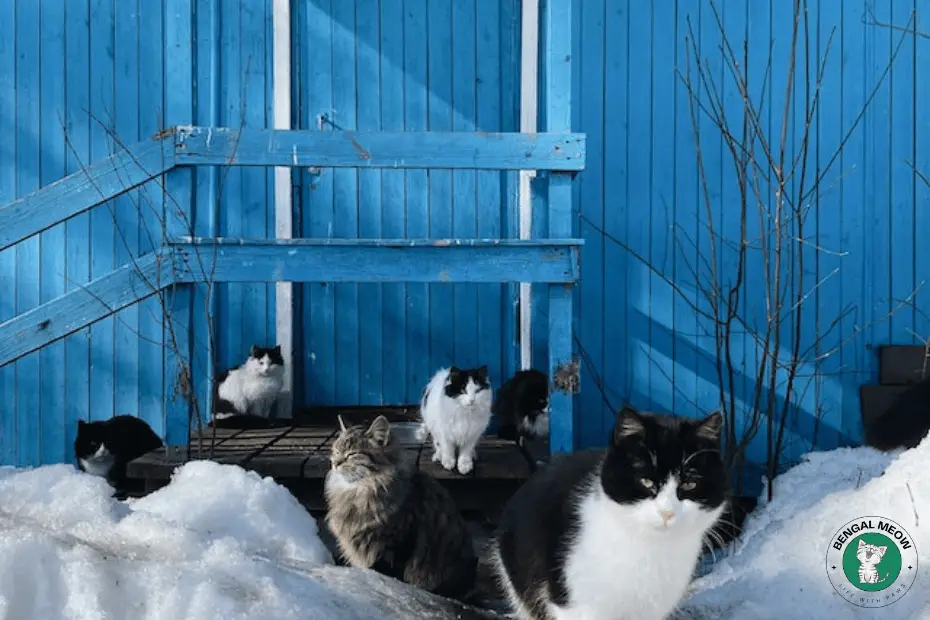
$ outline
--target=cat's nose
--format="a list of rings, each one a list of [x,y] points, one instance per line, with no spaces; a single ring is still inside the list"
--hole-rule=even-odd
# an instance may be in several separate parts
[[[659,510],[659,513],[665,526],[668,526],[673,519],[675,515],[673,511],[665,509]]]

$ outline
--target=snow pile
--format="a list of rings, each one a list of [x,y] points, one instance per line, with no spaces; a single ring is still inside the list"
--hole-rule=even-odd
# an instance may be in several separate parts
[[[759,507],[747,521],[744,535],[733,554],[724,558],[719,555],[714,571],[694,582],[692,595],[682,604],[679,618],[734,620],[770,620],[786,618],[830,618],[834,620],[876,618],[917,619],[930,618],[930,490],[930,441],[925,440],[920,446],[908,451],[885,454],[867,448],[845,449],[809,454],[805,461],[776,479],[773,502]],[[827,549],[838,529],[849,521],[868,516],[886,517],[900,524],[909,533],[918,553],[918,575],[908,593],[888,607],[873,609],[856,607],[837,594],[829,580],[826,567]]]
[[[236,467],[201,461],[180,468],[169,486],[143,499],[121,503],[110,498],[111,491],[103,480],[78,472],[68,465],[0,471],[0,618],[5,620],[164,619],[178,620],[255,619],[325,619],[378,617],[374,607],[355,597],[340,595],[308,574],[332,559],[319,537],[316,522],[286,490],[272,481]]]

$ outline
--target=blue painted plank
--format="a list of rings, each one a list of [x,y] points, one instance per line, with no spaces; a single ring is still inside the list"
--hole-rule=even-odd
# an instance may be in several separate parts
[[[428,40],[428,0],[404,0],[404,52],[403,57],[404,79],[404,104],[405,132],[423,132],[430,128],[428,116],[428,76],[427,57],[429,45]],[[431,287],[426,284],[412,283],[407,285],[407,329],[406,333],[407,369],[406,402],[418,402],[423,389],[435,369],[432,364],[429,334],[431,321],[429,295]],[[406,175],[406,218],[407,238],[425,238],[430,236],[429,226],[430,204],[428,172],[424,170],[407,170]]]
[[[90,65],[89,22],[89,0],[78,0],[65,6],[67,67],[65,78],[66,97],[64,114],[67,130],[67,170],[69,174],[80,173],[83,164],[90,163],[89,127],[90,89],[88,74]],[[66,444],[72,447],[76,431],[76,419],[89,417],[89,383],[86,371],[72,372],[71,368],[89,368],[89,329],[83,329],[66,338],[64,343],[66,360],[65,391]],[[89,259],[90,251],[90,215],[86,213],[74,217],[65,223],[66,258],[65,291],[72,291],[87,282],[90,277]],[[160,350],[157,367],[161,366]],[[68,461],[74,460],[69,450]]]
[[[65,144],[65,129],[61,109],[65,99],[64,65],[65,59],[65,17],[61,7],[42,2],[39,16],[41,24],[40,91],[40,139],[42,144],[39,173],[39,185],[44,186],[65,176],[66,149]],[[39,353],[40,377],[40,407],[39,414],[41,445],[40,462],[45,463],[56,463],[65,461],[70,450],[65,441],[66,417],[66,402],[64,390],[66,371],[64,342],[49,345]],[[65,292],[66,261],[65,226],[58,225],[40,234],[40,301],[44,302],[59,296]]]
[[[170,241],[175,251],[175,269],[178,282],[202,281],[203,270],[187,268],[187,257],[198,252],[203,258],[206,273],[219,282],[287,281],[302,282],[377,282],[394,281],[450,283],[465,282],[479,283],[516,281],[566,283],[576,282],[579,276],[578,254],[582,244],[581,240],[550,240],[530,241],[508,240],[324,240],[306,239],[284,240],[197,239],[192,242],[181,240]]]
[[[244,130],[245,115],[249,105],[244,83],[247,73],[252,71],[251,59],[240,52],[243,41],[240,35],[242,29],[241,0],[221,0],[220,13],[220,34],[217,44],[221,49],[220,101],[222,106],[220,122],[236,131]],[[246,319],[242,287],[237,285],[218,284],[217,289],[218,324],[223,327],[217,330],[218,343],[217,362],[219,367],[227,368],[242,364],[251,343],[243,342],[243,330]],[[218,200],[219,204],[219,234],[231,236],[253,234],[243,228],[242,211],[239,207],[248,172],[237,167],[223,166],[219,174]],[[238,149],[238,143],[233,148]]]
[[[379,131],[381,127],[380,117],[381,103],[385,96],[381,89],[381,56],[379,31],[380,23],[379,2],[375,0],[358,0],[356,5],[357,81],[362,87],[357,90],[357,126],[360,131]],[[384,340],[382,290],[381,284],[359,284],[358,291],[359,405],[380,405],[385,403],[382,352],[388,343]],[[358,235],[362,238],[377,238],[382,236],[383,216],[382,187],[382,172],[378,170],[358,170]],[[401,85],[399,79],[395,88]]]
[[[83,328],[111,317],[115,312],[158,292],[155,282],[161,282],[163,286],[171,282],[172,275],[167,254],[152,253],[118,268],[105,275],[71,290],[56,298],[31,308],[0,324],[0,366],[4,366],[46,345],[57,341]]]
[[[531,331],[532,366],[536,368],[548,368],[548,290],[544,287],[531,287],[531,306],[532,310]],[[543,172],[531,179],[530,188],[532,209],[531,224],[531,237],[537,239],[548,238],[548,173]],[[542,86],[543,82],[540,82],[540,92],[546,92]]]
[[[219,97],[220,69],[220,0],[208,0],[198,4],[196,14],[196,47],[197,61],[195,69],[197,75],[196,104],[196,120],[208,126],[217,126],[220,122],[220,101]],[[208,282],[192,287],[192,314],[191,319],[193,348],[191,373],[203,421],[212,407],[212,380],[218,353],[216,343],[217,334],[225,332],[224,326],[218,326],[216,286]],[[208,236],[218,235],[219,203],[219,179],[223,169],[213,166],[198,166],[193,173],[195,201],[192,216],[196,233]]]
[[[334,2],[331,17],[338,26],[334,28],[333,41],[333,65],[332,86],[335,130],[355,130],[357,126],[357,101],[359,89],[356,80],[357,49],[355,36],[356,18],[354,3]],[[337,371],[335,377],[335,401],[341,404],[358,404],[360,364],[359,345],[359,309],[358,286],[355,282],[341,282],[334,285],[335,309],[335,334],[336,338],[335,359]],[[359,193],[358,171],[351,169],[335,169],[333,173],[334,198],[333,202],[334,216],[332,223],[335,238],[343,239],[359,238]]]
[[[923,136],[930,136],[930,115],[921,112],[930,104],[930,76],[927,71],[916,70],[914,80],[914,134],[924,139],[915,139],[914,165],[925,177],[914,179],[914,236],[915,254],[913,270],[915,285],[921,287],[915,298],[915,306],[914,331],[923,338],[930,338],[930,313],[925,309],[930,308],[930,261],[924,260],[923,255],[915,250],[926,242],[925,231],[930,231],[930,209],[926,208],[930,201],[930,182],[926,181],[930,167],[930,142]],[[930,48],[925,41],[920,41],[916,44],[914,66],[920,68],[926,67],[930,61]]]
[[[873,380],[878,377],[872,355],[865,348],[868,333],[858,335],[858,330],[865,326],[872,314],[870,306],[872,291],[865,290],[864,273],[869,269],[868,236],[864,214],[866,202],[874,198],[868,192],[867,147],[864,118],[853,132],[849,133],[865,104],[872,83],[863,76],[863,67],[872,66],[867,56],[866,41],[872,29],[866,29],[843,13],[838,25],[842,30],[843,91],[840,108],[841,122],[840,140],[849,134],[843,146],[842,154],[833,165],[825,182],[838,182],[842,198],[839,222],[838,240],[842,245],[840,249],[851,257],[858,257],[855,263],[844,263],[839,275],[841,290],[839,313],[829,318],[821,311],[821,324],[832,322],[841,315],[839,363],[841,369],[857,368],[859,378],[866,376]],[[835,414],[845,415],[858,400],[852,386],[860,381],[842,382],[843,402],[842,410],[824,420],[823,425],[838,426]],[[843,312],[850,305],[859,306],[856,312]]]
[[[305,48],[301,57],[306,61],[302,66],[307,73],[306,86],[299,90],[306,95],[306,107],[303,113],[302,128],[325,133],[333,129],[324,122],[333,114],[332,84],[333,50],[332,0],[322,0],[301,6],[304,37],[301,41]],[[309,314],[309,328],[304,334],[305,383],[308,388],[303,400],[306,405],[335,404],[335,317],[333,287],[330,282],[303,285],[304,315]],[[329,169],[308,170],[303,173],[303,235],[317,238],[332,237],[334,213],[333,171]]]
[[[504,20],[504,11],[512,8],[513,2],[491,3],[476,2],[476,29],[477,47],[481,52],[475,55],[475,94],[476,100],[475,123],[479,131],[501,131],[501,103],[507,92],[501,78],[502,69],[510,59],[503,58],[501,52],[502,30],[509,32],[519,27],[518,23]],[[514,285],[487,284],[477,286],[477,306],[476,359],[487,364],[496,388],[510,376],[514,366],[506,360],[518,353],[518,345],[513,340],[513,331],[505,333],[504,325],[514,329],[513,305],[504,302],[507,289],[513,290]],[[502,225],[508,203],[501,193],[501,186],[506,172],[478,171],[475,173],[476,225],[475,236],[483,238],[504,238],[508,236]]]
[[[11,465],[16,462],[16,403],[15,366],[0,367],[0,398],[5,404],[0,411],[0,464]],[[4,109],[16,111],[16,36],[0,37],[0,94]],[[0,141],[0,203],[5,204],[16,197],[17,166],[15,140]],[[0,281],[14,284],[16,276],[16,249],[0,250]],[[1,295],[0,300],[0,323],[16,315],[15,295]],[[17,115],[13,113],[0,114],[0,132],[7,136],[14,135],[17,127]],[[15,17],[15,3],[0,3],[0,23],[13,24]]]
[[[118,102],[114,119],[116,134],[122,142],[131,143],[140,137],[139,109],[140,99],[138,75],[140,58],[139,53],[140,25],[138,19],[138,7],[130,3],[114,3],[115,14],[114,51],[115,76],[114,89],[114,100]],[[139,399],[139,308],[134,304],[115,314],[114,407],[116,413],[138,415]],[[123,265],[140,254],[141,219],[143,211],[138,191],[115,198],[113,218],[116,226],[115,258],[116,264]]]
[[[580,409],[585,415],[579,417],[578,435],[582,446],[598,445],[603,442],[605,435],[602,429],[613,419],[612,412],[606,409],[599,387],[605,363],[605,317],[604,300],[606,279],[604,249],[605,202],[604,197],[606,142],[604,128],[606,103],[604,95],[607,79],[605,45],[605,13],[607,9],[605,0],[597,0],[581,4],[575,22],[580,30],[580,36],[573,37],[574,55],[579,60],[576,74],[580,74],[579,111],[580,128],[588,137],[588,149],[592,162],[578,180],[579,189],[578,204],[581,214],[580,234],[585,241],[585,257],[582,263],[579,308],[581,315],[578,334],[580,350],[583,354],[582,375],[585,384],[592,387],[580,395]],[[626,61],[624,57],[610,58],[611,65]]]
[[[242,77],[243,118],[245,127],[260,129],[272,123],[271,115],[267,114],[266,83],[271,81],[271,59],[265,57],[268,20],[271,9],[271,2],[244,2],[240,1],[241,24],[238,45],[241,65],[244,69]],[[241,200],[238,207],[242,228],[250,236],[257,237],[274,236],[274,227],[268,228],[268,212],[273,214],[275,206],[273,180],[269,183],[269,175],[273,175],[273,168],[244,170],[242,177]],[[275,293],[274,285],[263,283],[246,283],[240,287],[243,313],[241,331],[242,342],[246,349],[254,343],[270,345],[276,342],[273,314],[269,317],[269,297],[273,306]],[[240,354],[244,358],[246,350]]]
[[[362,133],[349,130],[335,117],[336,128],[324,132],[193,127],[181,127],[178,132],[177,162],[182,165],[204,164],[238,166],[269,166],[360,168],[402,168],[518,170],[523,169],[578,171],[584,168],[584,137],[567,131],[544,134],[480,133],[452,132],[451,113],[446,109],[444,122],[436,121],[436,129],[424,131]],[[441,4],[430,10],[441,14],[431,24],[431,41],[435,51],[451,62],[449,39],[432,32],[443,23]],[[433,95],[436,105],[448,106],[446,99],[451,98],[451,79],[447,67],[430,63],[444,95]]]
[[[96,153],[98,160],[81,162],[83,169],[75,172],[58,182],[34,191],[11,203],[0,207],[0,251],[32,236],[125,192],[164,172],[170,166],[171,156],[167,151],[173,151],[170,140],[159,137],[142,142],[112,156],[103,151]],[[106,133],[97,122],[91,121],[94,131]]]
[[[192,357],[191,328],[192,310],[192,295],[191,286],[173,286],[165,295],[165,306],[170,316],[165,317],[166,329],[165,373],[166,381],[164,398],[165,408],[165,440],[167,444],[182,444],[188,442],[191,417],[194,403],[190,401],[190,366]],[[166,23],[165,28],[166,39],[165,74],[171,76],[171,86],[165,90],[165,121],[174,124],[190,122],[193,116],[193,11],[191,0],[165,0]],[[190,234],[193,223],[192,215],[193,180],[191,170],[174,170],[166,176],[167,201],[165,219],[166,232],[170,235]]]
[[[163,0],[139,3],[140,32],[139,37],[139,63],[140,135],[151,135],[164,128],[164,84],[162,78],[164,71]],[[152,297],[139,303],[139,417],[146,421],[160,437],[164,437],[163,396],[165,383],[163,347],[164,335],[160,298]],[[162,182],[151,182],[140,187],[139,198],[143,206],[141,219],[140,252],[145,253],[153,252],[160,247],[162,235],[161,221],[165,206]],[[68,40],[70,45],[72,32],[69,29]]]
[[[16,74],[16,122],[17,168],[16,192],[22,194],[36,190],[40,184],[41,132],[37,135],[35,130],[40,124],[40,40],[39,11],[36,3],[17,3],[14,25],[17,57]],[[27,466],[41,464],[40,423],[36,414],[40,406],[40,372],[38,355],[31,355],[16,364],[16,427],[17,463]],[[21,313],[37,306],[40,300],[40,250],[38,237],[17,244],[15,286],[17,311]]]
[[[398,405],[417,401],[407,395],[407,361],[406,336],[408,331],[406,308],[406,283],[381,284],[382,296],[381,339],[382,398],[384,403]],[[404,130],[404,30],[395,26],[404,23],[404,7],[402,2],[380,2],[380,50],[381,56],[380,79],[380,127],[382,131],[396,132]],[[381,234],[387,237],[402,238],[406,233],[405,171],[384,169],[381,173]]]
[[[274,51],[273,2],[265,1],[266,8],[263,13],[265,26],[263,37],[265,49],[266,77],[264,81],[265,90],[263,96],[266,124],[274,124]],[[266,340],[277,342],[277,284],[265,283],[265,300]],[[277,228],[275,200],[275,168],[265,168],[267,200],[267,205],[264,211],[266,228],[268,236],[275,237]],[[295,74],[293,68],[294,48],[292,42],[288,54],[292,63],[291,84],[292,92],[291,96],[292,108],[294,98],[293,94]],[[294,196],[294,171],[291,170],[291,207],[293,218]],[[292,316],[291,325],[294,330],[294,305],[292,296]],[[294,354],[292,341],[291,359],[287,362],[293,364]],[[292,236],[297,232],[292,223],[290,234]],[[295,127],[293,120],[295,114],[291,111],[291,127]],[[293,333],[292,339],[296,337]]]
[[[572,68],[571,53],[572,11],[571,0],[548,0],[543,6],[542,21],[544,34],[541,39],[543,54],[546,131],[569,131],[571,126],[571,102]],[[573,292],[571,286],[549,285],[549,314],[548,365],[549,375],[554,382],[565,370],[565,366],[576,360],[573,327]],[[557,384],[550,400],[550,453],[572,452],[578,446],[577,425],[573,409],[573,394]],[[574,229],[573,219],[571,176],[567,173],[552,172],[548,177],[549,238],[568,238]]]
[[[500,47],[499,60],[497,66],[500,95],[499,99],[490,95],[482,96],[482,88],[489,84],[483,81],[479,85],[479,118],[481,113],[481,104],[494,102],[500,105],[500,124],[497,131],[520,131],[520,94],[521,0],[503,0],[498,3],[500,12],[492,3],[479,3],[479,23],[486,10],[490,12],[486,19],[489,24],[495,22],[501,31],[499,35]],[[520,367],[519,284],[507,284],[502,287],[502,330],[504,343],[503,376],[509,377]],[[519,238],[519,173],[511,171],[500,173],[501,217],[501,230],[504,237]],[[479,80],[483,66],[488,65],[488,71],[494,70],[490,67],[491,61],[483,55],[479,60]],[[479,195],[481,179],[479,174]]]
[[[452,64],[454,55],[452,47],[452,16],[451,3],[433,3],[429,5],[427,16],[427,46],[428,123],[430,132],[449,131],[453,130],[454,109],[452,105]],[[435,285],[430,287],[429,298],[430,309],[429,336],[430,346],[429,357],[433,372],[438,368],[455,364],[454,299],[453,287],[446,285]],[[453,236],[453,196],[452,173],[448,170],[435,169],[436,159],[430,159],[428,176],[429,196],[428,218],[430,238],[447,238]],[[450,142],[446,150],[454,151],[459,149]]]
[[[922,259],[915,242],[915,211],[922,207],[915,203],[915,176],[911,167],[915,162],[916,135],[927,136],[915,132],[915,78],[918,66],[915,62],[915,38],[909,35],[904,40],[890,74],[890,104],[889,117],[890,145],[889,152],[891,213],[885,215],[889,222],[889,312],[901,302],[911,296],[917,285],[915,278],[915,265]],[[917,312],[913,306],[908,306],[890,317],[889,343],[914,343],[913,331]],[[908,24],[911,20],[916,3],[900,1],[892,2],[890,19],[896,24]],[[900,35],[893,32],[891,47],[897,46]]]
[[[603,364],[599,369],[604,394],[600,397],[606,398],[616,410],[631,399],[631,337],[626,328],[629,311],[630,271],[637,266],[635,259],[619,244],[628,241],[627,214],[631,206],[627,191],[629,180],[628,154],[631,96],[627,95],[630,81],[629,32],[629,6],[609,5],[605,14],[604,31],[605,76],[609,76],[604,87],[605,114],[602,127],[592,129],[591,134],[600,131],[610,139],[605,141],[603,156],[604,202],[603,210],[604,256],[604,281],[603,304],[604,323],[603,344],[605,350]],[[596,445],[604,444],[613,425],[613,410],[602,416],[602,425],[598,438],[585,437]],[[585,394],[598,388],[586,383]]]
[[[452,91],[451,107],[453,111],[452,131],[463,132],[475,131],[476,99],[476,5],[465,2],[453,2],[451,21],[452,36],[450,41],[453,52],[451,65]],[[474,367],[486,364],[489,360],[478,358],[478,298],[476,285],[456,284],[453,289],[453,329],[456,336],[453,342],[454,363],[464,367]],[[452,226],[453,236],[459,238],[472,238],[477,236],[476,174],[473,170],[454,170],[452,174]],[[491,380],[499,383],[503,378],[492,375]]]

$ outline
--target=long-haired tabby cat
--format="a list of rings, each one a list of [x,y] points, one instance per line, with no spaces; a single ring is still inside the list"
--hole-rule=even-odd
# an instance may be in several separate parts
[[[476,457],[476,446],[491,420],[492,391],[486,366],[474,369],[461,369],[454,366],[436,371],[424,391],[420,407],[423,424],[417,438],[424,442],[427,435],[432,437],[434,452],[431,460],[440,463],[445,470],[456,470],[465,476],[473,470]]]
[[[331,468],[325,480],[325,493],[328,509],[326,519],[344,557],[353,566],[371,569],[442,596],[463,599],[471,592],[475,582],[478,561],[471,535],[464,520],[447,490],[427,474],[417,470],[407,460],[385,417],[380,415],[368,426],[346,427],[340,417],[341,432],[331,448]]]
[[[728,487],[719,449],[722,418],[718,412],[698,421],[672,416],[642,414],[626,407],[618,415],[608,450],[578,452],[552,461],[520,488],[505,507],[495,539],[497,574],[513,610],[522,618],[535,620],[606,619],[663,620],[675,609],[689,584],[707,533],[723,512]]]

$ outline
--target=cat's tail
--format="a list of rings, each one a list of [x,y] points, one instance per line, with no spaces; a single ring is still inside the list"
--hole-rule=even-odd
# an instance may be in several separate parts
[[[881,583],[885,581],[888,577],[890,574],[891,573],[886,573],[886,575],[881,579],[875,582],[876,583]]]
[[[425,424],[426,423],[421,422],[420,426],[416,429],[415,437],[416,441],[421,442],[426,442],[429,437],[429,431]]]

